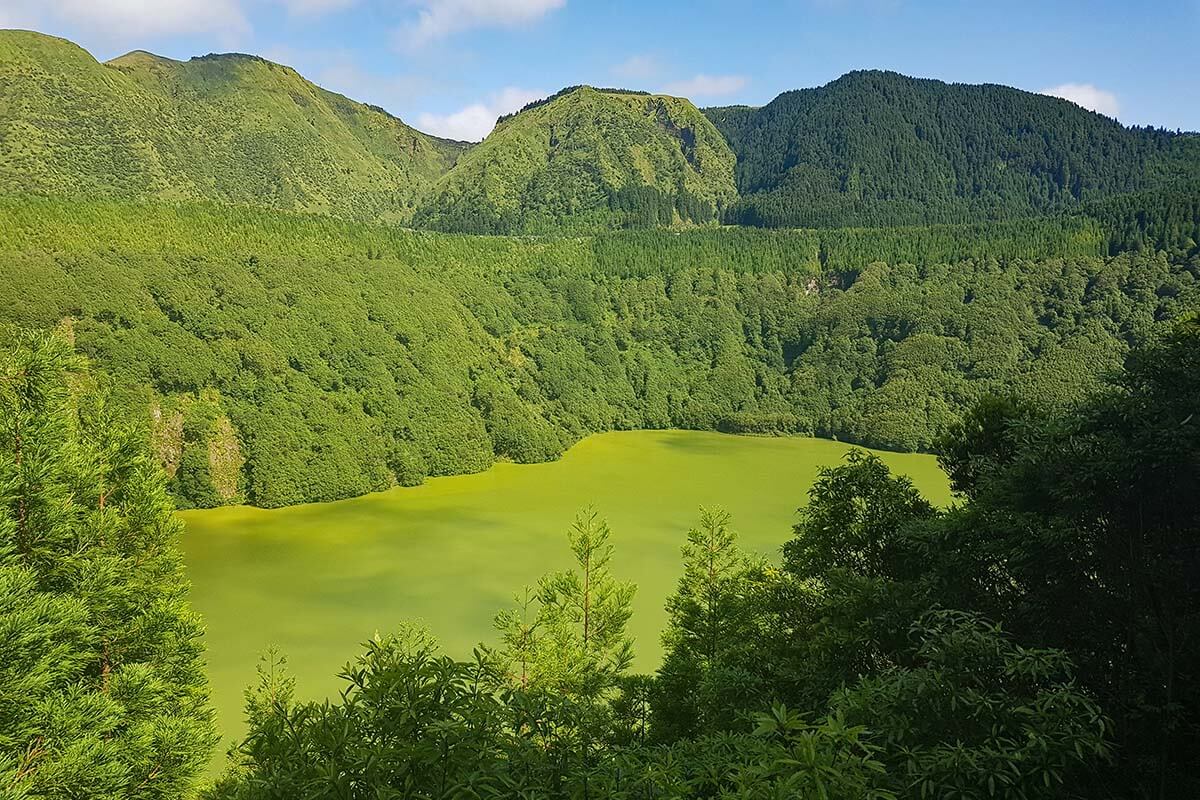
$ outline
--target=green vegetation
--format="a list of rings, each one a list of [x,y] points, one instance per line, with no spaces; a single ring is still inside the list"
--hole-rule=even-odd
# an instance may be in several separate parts
[[[677,427],[734,432],[815,434],[897,449],[927,449],[975,398],[1015,384],[1031,402],[1050,407],[1074,400],[1120,362],[1129,345],[1145,340],[1156,320],[1171,317],[1195,295],[1200,264],[1149,253],[1102,257],[1104,234],[1086,218],[980,226],[806,232],[709,230],[611,233],[594,238],[509,239],[438,235],[217,207],[9,201],[0,203],[0,282],[11,289],[0,301],[0,319],[43,327],[71,318],[78,347],[116,381],[120,396],[139,413],[153,412],[155,443],[181,505],[205,506],[241,499],[265,507],[344,498],[440,475],[479,471],[501,458],[525,462],[552,459],[587,433],[616,429]]]
[[[1194,200],[1200,169],[1200,136],[1128,127],[1062,100],[996,85],[952,85],[877,71],[850,73],[825,86],[784,93],[763,108],[731,107],[700,110],[684,99],[627,90],[571,86],[500,119],[494,131],[477,147],[427,136],[377,108],[360,104],[311,84],[289,68],[247,54],[208,55],[181,62],[137,50],[103,65],[72,43],[28,31],[0,31],[0,190],[9,195],[216,202],[477,234],[594,233],[615,228],[687,227],[721,221],[747,226],[829,228],[965,224],[1096,208],[1105,216],[1146,206],[1130,193],[1179,191]],[[1140,237],[1124,226],[1116,242],[1123,249]],[[1114,208],[1094,205],[1117,197]]]
[[[889,72],[858,70],[819,88],[786,92],[762,108],[732,107],[705,109],[737,156],[737,184],[741,199],[727,210],[726,220],[738,224],[773,227],[884,226],[973,222],[1050,213],[1120,194],[1161,188],[1200,176],[1200,136],[1129,127],[1059,99],[994,85],[963,85],[916,79]]]
[[[729,514],[709,509],[683,541],[683,576],[670,600],[664,662],[655,675],[632,675],[624,668],[630,591],[606,524],[590,513],[580,516],[568,537],[575,562],[497,617],[497,641],[460,662],[440,654],[430,634],[411,628],[376,638],[341,673],[344,689],[337,701],[301,702],[279,659],[269,658],[246,702],[250,735],[234,752],[231,770],[209,793],[216,798],[432,796],[436,797],[831,797],[868,800],[923,798],[1191,798],[1200,790],[1200,699],[1193,666],[1200,660],[1200,607],[1194,532],[1200,528],[1200,432],[1194,406],[1200,391],[1200,325],[1193,317],[1131,354],[1123,372],[1063,412],[1045,416],[1016,401],[991,396],[980,403],[943,440],[945,465],[963,502],[939,511],[870,454],[858,452],[819,476],[776,568],[738,549]]]
[[[179,62],[138,51],[102,65],[74,44],[32,32],[0,31],[0,613],[0,796],[23,798],[191,798],[216,738],[172,505],[191,507],[187,547],[200,607],[211,615],[212,675],[223,715],[268,637],[289,645],[309,686],[299,687],[271,654],[246,698],[247,734],[209,798],[828,798],[868,800],[1197,797],[1200,793],[1200,499],[1200,136],[1124,126],[1063,101],[999,86],[962,86],[865,71],[752,108],[697,109],[684,98],[572,86],[505,117],[479,146],[434,139],[253,55],[211,55]],[[453,658],[416,626],[373,638],[339,676],[343,690],[332,700],[330,655],[415,613],[436,624]],[[831,439],[938,455],[870,454]],[[565,550],[546,545],[574,513]],[[825,437],[731,437],[717,432]]]
[[[1109,252],[1114,254],[1129,251],[1161,250],[1167,252],[1176,260],[1182,260],[1200,254],[1200,183],[1190,189],[1183,188],[1121,196],[1088,204],[1080,209],[1077,213],[1100,222],[1107,235]]]
[[[733,179],[734,157],[716,129],[689,101],[679,98],[576,87],[502,120],[483,143],[469,150],[435,186],[415,217],[415,225],[440,230],[482,234],[537,233],[712,222],[736,196]]]
[[[207,667],[220,726],[226,736],[240,736],[243,690],[263,649],[270,643],[288,654],[301,698],[333,696],[340,686],[333,680],[345,657],[365,636],[393,630],[397,620],[419,621],[437,633],[447,652],[461,658],[491,635],[490,615],[510,602],[515,590],[535,585],[542,572],[569,567],[569,552],[560,545],[563,527],[582,507],[593,506],[606,516],[613,529],[613,574],[638,584],[627,632],[634,640],[635,667],[646,672],[658,666],[663,651],[658,637],[668,618],[662,607],[678,576],[679,536],[692,522],[697,507],[719,497],[736,519],[742,547],[765,557],[777,553],[799,502],[822,468],[836,464],[850,448],[842,443],[792,437],[748,437],[686,431],[631,431],[591,436],[568,450],[560,461],[533,465],[499,464],[481,474],[432,479],[421,487],[398,489],[343,501],[270,510],[236,507],[181,512],[188,531],[182,542],[195,606],[206,621]],[[909,475],[931,503],[949,504],[949,483],[931,455],[879,453],[896,473]]]
[[[200,620],[187,605],[188,587],[175,543],[183,527],[174,518],[162,475],[135,435],[116,421],[111,407],[61,336],[5,332],[0,361],[0,654],[0,793],[7,798],[159,798],[189,796],[216,740],[203,669]]]
[[[350,219],[402,222],[410,219],[419,194],[452,165],[465,146],[424,135],[384,112],[314,86],[291,69],[249,55],[211,55],[180,62],[137,51],[102,65],[74,43],[26,31],[0,31],[0,191],[9,194],[172,200],[206,200],[325,214]]]

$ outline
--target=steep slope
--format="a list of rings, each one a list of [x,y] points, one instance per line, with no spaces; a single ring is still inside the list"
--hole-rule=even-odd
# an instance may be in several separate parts
[[[416,224],[440,230],[479,233],[537,232],[564,227],[576,230],[712,221],[736,195],[733,179],[734,157],[716,129],[687,99],[575,86],[501,121],[484,142],[465,153],[453,170],[440,180],[416,217]]]
[[[311,84],[290,68],[247,55],[210,55],[181,62],[138,51],[102,65],[80,48],[61,39],[23,31],[0,31],[0,192],[67,196],[210,200],[368,220],[408,221],[418,195],[451,166],[465,146],[419,133],[381,110],[357,103]]]
[[[852,72],[820,88],[786,92],[763,108],[733,107],[705,109],[737,155],[737,185],[743,199],[727,214],[728,221],[751,225],[786,226],[886,225],[971,221],[1052,212],[1086,201],[1164,186],[1181,177],[1200,175],[1200,139],[1159,130],[1131,128],[1063,100],[1002,86],[949,84],[886,72]]]

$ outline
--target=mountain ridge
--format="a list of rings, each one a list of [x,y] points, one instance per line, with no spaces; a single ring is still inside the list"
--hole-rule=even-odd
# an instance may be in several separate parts
[[[785,91],[763,106],[731,105],[698,109],[687,99],[629,89],[573,85],[498,118],[492,133],[477,145],[423,134],[380,106],[364,104],[310,82],[293,68],[246,53],[210,53],[181,61],[137,49],[102,64],[72,41],[30,31],[0,31],[0,189],[11,194],[126,199],[209,201],[464,233],[576,233],[623,227],[676,227],[717,223],[763,227],[881,227],[976,222],[1060,213],[1116,196],[1190,185],[1200,176],[1200,135],[1128,126],[1064,100],[993,83],[956,83],[880,70],[853,70],[821,86]]]
[[[428,136],[393,116],[317,86],[289,67],[246,54],[218,54],[179,61],[136,50],[103,64],[73,42],[32,32],[0,32],[0,188],[14,194],[172,200],[211,200],[354,219],[406,223],[422,191],[452,165],[467,144]]]

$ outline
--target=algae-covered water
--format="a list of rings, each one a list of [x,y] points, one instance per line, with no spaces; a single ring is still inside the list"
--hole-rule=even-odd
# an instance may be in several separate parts
[[[688,431],[640,431],[599,434],[580,442],[556,462],[532,465],[499,464],[480,474],[431,479],[421,487],[399,488],[350,500],[270,510],[236,507],[180,513],[187,525],[183,546],[193,588],[192,603],[206,618],[209,673],[219,723],[225,735],[240,735],[242,694],[265,647],[276,644],[287,656],[301,696],[318,697],[337,690],[336,674],[372,634],[393,630],[401,620],[427,625],[451,655],[466,656],[479,640],[492,641],[491,619],[524,586],[569,563],[565,532],[577,511],[592,504],[610,522],[616,551],[611,567],[618,577],[638,583],[632,627],[640,669],[654,669],[661,652],[659,635],[665,620],[663,604],[681,574],[679,549],[702,504],[722,506],[730,511],[743,548],[775,557],[820,468],[838,463],[851,447],[822,439],[747,437]],[[880,453],[892,471],[907,474],[933,503],[949,503],[949,483],[931,455]]]

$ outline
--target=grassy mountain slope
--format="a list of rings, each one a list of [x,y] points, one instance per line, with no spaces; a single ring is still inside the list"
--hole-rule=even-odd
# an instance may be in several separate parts
[[[563,227],[580,230],[637,225],[669,224],[682,220],[707,223],[736,196],[733,180],[734,157],[713,125],[686,99],[577,87],[502,120],[484,142],[468,151],[438,183],[416,216],[416,224],[440,230],[480,233],[534,232]]]
[[[1157,188],[1200,173],[1200,138],[1158,130],[1130,128],[1066,101],[1002,86],[949,84],[886,72],[852,72],[822,87],[784,93],[763,108],[731,107],[705,109],[705,114],[715,123],[737,155],[737,185],[743,199],[727,214],[728,221],[766,226],[894,225],[976,221],[1051,212],[1113,195]]]
[[[324,214],[351,219],[394,221],[409,220],[418,195],[451,166],[465,145],[429,137],[380,110],[354,102],[309,83],[290,68],[246,55],[212,55],[180,62],[138,51],[101,65],[81,48],[61,39],[24,31],[0,31],[0,192],[135,199],[208,200]]]

